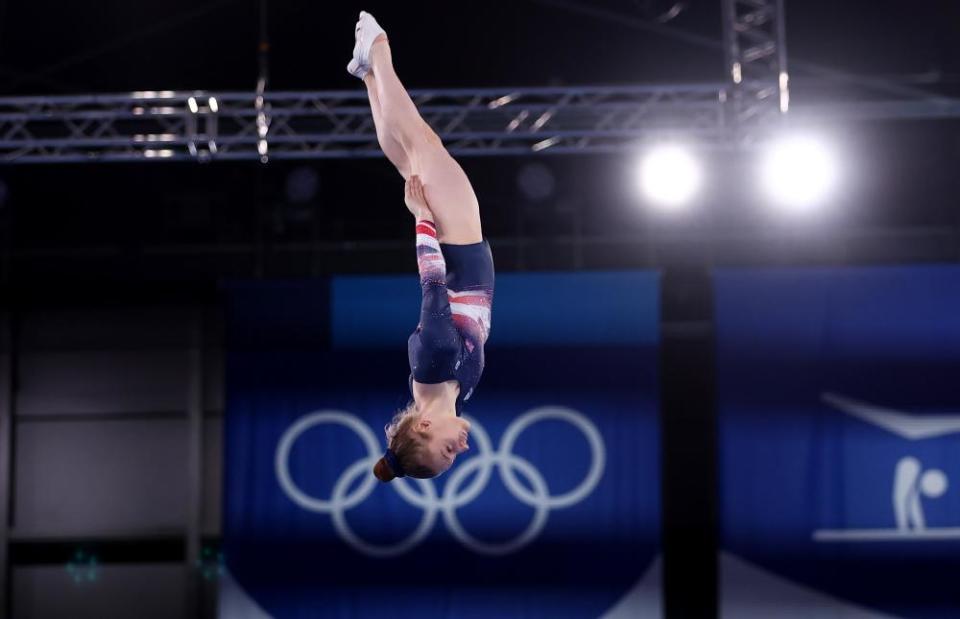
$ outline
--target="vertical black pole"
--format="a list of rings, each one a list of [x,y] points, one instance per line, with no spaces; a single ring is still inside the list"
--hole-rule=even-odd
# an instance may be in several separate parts
[[[661,293],[661,342],[660,365],[663,490],[664,606],[667,618],[711,618],[717,616],[717,528],[716,431],[714,395],[714,353],[712,323],[712,295],[707,260],[681,258],[676,265],[668,261],[662,272]]]
[[[203,494],[203,403],[203,309],[198,309],[190,328],[190,345],[188,351],[187,370],[189,374],[187,393],[185,394],[188,430],[187,434],[188,474],[187,483],[189,499],[188,508],[188,520],[186,530],[186,564],[188,591],[189,616],[201,617],[203,604],[201,604],[202,588],[200,563],[201,559],[201,537]]]
[[[12,417],[13,371],[13,353],[11,320],[10,315],[0,315],[0,512],[3,516],[0,522],[0,616],[12,616],[12,602],[10,598],[10,576],[9,534],[11,519],[11,509],[10,494],[12,471],[12,442],[13,421]]]

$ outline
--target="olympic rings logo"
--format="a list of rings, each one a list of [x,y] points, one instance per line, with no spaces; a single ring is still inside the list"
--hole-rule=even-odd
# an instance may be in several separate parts
[[[348,525],[346,513],[368,498],[379,483],[370,471],[382,453],[382,447],[371,429],[355,415],[337,410],[323,410],[305,415],[286,430],[279,441],[275,456],[275,470],[280,487],[292,501],[308,511],[330,515],[335,529],[340,538],[357,551],[372,557],[393,557],[406,553],[422,542],[434,527],[438,514],[442,514],[447,529],[465,547],[481,554],[500,556],[516,552],[530,543],[543,531],[551,509],[563,509],[579,503],[592,493],[603,475],[606,457],[604,443],[596,426],[584,415],[571,409],[557,406],[546,406],[530,410],[513,421],[505,431],[498,449],[494,451],[488,434],[476,420],[469,418],[478,454],[455,466],[440,497],[432,480],[398,478],[389,485],[409,504],[424,510],[420,523],[408,537],[392,545],[378,546],[361,539]],[[542,474],[527,460],[511,452],[521,433],[533,424],[548,419],[566,421],[582,432],[590,447],[591,461],[586,477],[573,489],[558,496],[551,495]],[[368,455],[349,465],[335,482],[330,499],[324,500],[307,495],[292,480],[289,468],[290,451],[304,431],[323,424],[342,425],[354,431],[364,444]],[[517,500],[534,509],[533,518],[525,530],[515,538],[501,543],[490,543],[477,539],[466,531],[456,515],[457,510],[475,500],[484,490],[492,474],[495,466],[507,489]],[[476,475],[471,483],[461,490],[465,480],[475,470]],[[359,476],[364,479],[352,492],[348,492]],[[518,473],[528,481],[529,489],[519,482]],[[411,480],[419,486],[420,493],[413,489]]]

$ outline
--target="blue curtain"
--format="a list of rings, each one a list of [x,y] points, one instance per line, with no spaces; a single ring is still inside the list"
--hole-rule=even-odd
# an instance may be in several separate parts
[[[729,617],[772,616],[757,609],[770,600],[765,588],[778,591],[776,606],[809,610],[804,616],[836,616],[839,609],[908,617],[960,617],[960,471],[960,268],[931,266],[905,268],[725,270],[715,273],[722,548],[724,612]]]
[[[659,602],[636,594],[659,553],[659,431],[657,421],[658,278],[652,272],[499,275],[484,376],[464,412],[474,423],[470,448],[447,474],[433,481],[378,483],[370,469],[384,448],[383,425],[408,401],[406,339],[418,319],[419,293],[416,277],[341,277],[328,281],[239,283],[229,286],[225,499],[225,556],[231,585],[264,613],[277,618],[334,617],[598,617],[614,608],[642,610]]]

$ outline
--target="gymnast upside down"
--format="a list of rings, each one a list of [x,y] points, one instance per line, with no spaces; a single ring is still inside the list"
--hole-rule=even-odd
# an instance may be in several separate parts
[[[469,422],[460,417],[464,402],[470,398],[484,369],[484,345],[489,334],[494,284],[494,268],[489,244],[482,235],[478,200],[464,171],[446,150],[438,136],[422,118],[394,70],[390,46],[386,34],[370,13],[361,12],[356,28],[356,45],[347,71],[365,81],[380,147],[405,180],[405,204],[416,219],[416,247],[422,295],[420,322],[408,340],[409,386],[413,399],[385,428],[388,444],[386,452],[374,467],[374,473],[382,482],[405,476],[428,479],[448,470],[459,454],[468,449]]]

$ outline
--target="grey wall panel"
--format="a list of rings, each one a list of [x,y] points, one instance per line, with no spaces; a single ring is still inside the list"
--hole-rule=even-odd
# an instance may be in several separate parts
[[[221,522],[223,487],[223,440],[223,417],[209,417],[205,420],[204,429],[204,495],[201,533],[206,536],[221,534]]]
[[[188,359],[186,350],[154,350],[142,351],[107,351],[35,352],[24,350],[20,360],[20,388],[17,401],[18,415],[68,414],[79,413],[120,413],[186,411]]]
[[[33,312],[25,316],[21,327],[20,340],[24,350],[127,349],[160,348],[183,349],[189,345],[191,320],[196,313],[188,308],[127,308],[129,309],[67,310],[48,310]]]
[[[185,617],[185,570],[181,565],[139,564],[108,564],[100,567],[96,582],[77,584],[62,566],[17,567],[13,573],[13,617],[20,619],[169,619]]]
[[[130,532],[183,530],[186,524],[188,488],[186,463],[187,445],[187,420],[159,420],[69,421],[19,422],[16,428],[17,441],[14,510],[14,528],[18,537],[108,535]]]

